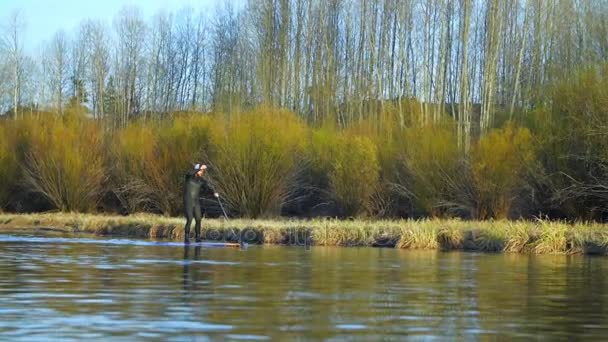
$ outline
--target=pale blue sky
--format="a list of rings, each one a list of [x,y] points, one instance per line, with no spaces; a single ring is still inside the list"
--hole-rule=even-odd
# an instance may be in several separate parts
[[[196,10],[203,9],[208,10],[214,13],[216,6],[227,2],[236,5],[242,4],[246,0],[100,0],[0,0],[0,21],[4,21],[17,9],[26,21],[26,31],[24,37],[24,48],[30,52],[36,49],[46,40],[50,40],[55,33],[62,29],[68,34],[72,34],[82,20],[87,18],[104,20],[110,26],[114,16],[125,6],[134,6],[140,8],[146,21],[162,8],[174,12],[181,8],[189,6]]]

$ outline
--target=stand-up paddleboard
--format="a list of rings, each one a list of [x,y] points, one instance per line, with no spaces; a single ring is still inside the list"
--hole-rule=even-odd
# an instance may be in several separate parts
[[[147,246],[166,246],[181,247],[185,246],[184,242],[170,241],[160,241],[140,240],[122,239],[112,238],[114,239],[92,238],[70,237],[54,237],[36,236],[16,234],[0,234],[0,242],[44,243],[67,244],[67,243],[80,244],[118,245]],[[189,242],[186,246],[217,248],[246,248],[250,245],[244,242],[240,243],[236,242],[204,241],[202,242]]]
[[[216,242],[205,241],[201,242],[192,242],[185,244],[189,246],[212,247],[222,247],[241,248],[247,248],[249,244],[242,242],[244,243],[223,242]]]

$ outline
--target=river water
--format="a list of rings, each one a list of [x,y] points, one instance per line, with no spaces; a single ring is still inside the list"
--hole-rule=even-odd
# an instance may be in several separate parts
[[[519,338],[548,340],[603,339],[608,332],[608,258],[583,256],[539,256],[405,250],[370,248],[252,246],[246,249],[199,247],[184,248],[183,244],[143,240],[26,236],[0,234],[0,340],[18,341],[107,339],[116,340],[201,341],[212,340],[427,340],[486,340]]]

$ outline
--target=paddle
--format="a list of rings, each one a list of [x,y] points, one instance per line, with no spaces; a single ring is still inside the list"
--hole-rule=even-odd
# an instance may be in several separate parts
[[[219,197],[219,195],[220,194],[216,193],[214,195],[216,198],[219,204],[225,218],[226,219],[228,219],[228,217],[225,211],[221,201]]]
[[[216,198],[219,204],[225,219],[226,219],[227,221],[228,217],[221,201],[218,193],[213,194]],[[241,237],[239,233],[239,245],[241,248],[245,248],[249,245],[247,243],[243,242]]]

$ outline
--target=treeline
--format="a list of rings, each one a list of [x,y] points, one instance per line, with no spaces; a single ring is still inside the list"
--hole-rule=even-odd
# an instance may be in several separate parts
[[[413,101],[383,103],[375,119],[356,120],[342,128],[336,120],[328,119],[317,125],[311,125],[293,112],[270,106],[261,106],[248,111],[225,113],[172,112],[169,120],[134,120],[124,128],[110,129],[101,122],[86,116],[87,109],[77,104],[66,107],[64,114],[36,112],[0,122],[0,203],[8,210],[29,211],[54,209],[87,212],[97,211],[129,213],[143,211],[174,215],[181,214],[181,189],[184,172],[199,160],[208,163],[212,182],[223,197],[231,215],[249,217],[297,216],[454,217],[483,219],[546,216],[553,218],[605,220],[608,214],[608,92],[608,66],[581,70],[576,76],[546,89],[547,105],[522,113],[509,121],[509,113],[496,114],[499,125],[490,129],[466,151],[458,146],[458,125],[453,116],[443,112],[435,123],[423,123],[420,103]],[[205,203],[211,216],[217,213],[216,203],[209,198]],[[406,108],[404,117],[400,113],[399,107]]]
[[[316,124],[332,116],[343,126],[354,120],[366,119],[379,120],[375,115],[386,100],[393,100],[402,126],[408,109],[398,105],[411,98],[420,103],[421,123],[436,122],[444,110],[453,113],[458,125],[459,142],[466,150],[475,138],[495,126],[495,112],[502,109],[512,116],[520,108],[535,108],[543,104],[542,87],[561,79],[573,78],[575,67],[606,62],[608,47],[605,37],[608,3],[604,1],[503,0],[499,1],[446,0],[255,0],[236,8],[228,1],[209,13],[188,7],[174,12],[162,11],[146,19],[137,8],[124,8],[111,23],[87,19],[72,33],[59,32],[35,54],[27,54],[23,47],[26,14],[7,16],[0,52],[0,110],[14,116],[35,110],[49,110],[61,113],[72,99],[87,106],[95,118],[109,120],[116,127],[124,127],[133,118],[162,118],[181,110],[233,112],[265,103],[299,113],[307,122]]]
[[[444,0],[256,0],[234,9],[229,1],[211,14],[188,8],[144,18],[136,8],[124,8],[110,24],[86,19],[74,33],[59,32],[34,55],[24,52],[24,17],[16,14],[6,19],[0,46],[0,111],[4,113],[0,143],[3,153],[1,187],[3,207],[13,210],[36,209],[146,211],[179,214],[181,173],[194,160],[209,160],[214,179],[235,215],[326,215],[506,217],[548,215],[552,217],[605,219],[607,194],[606,137],[606,75],[608,2],[604,1],[506,0],[502,1]]]

